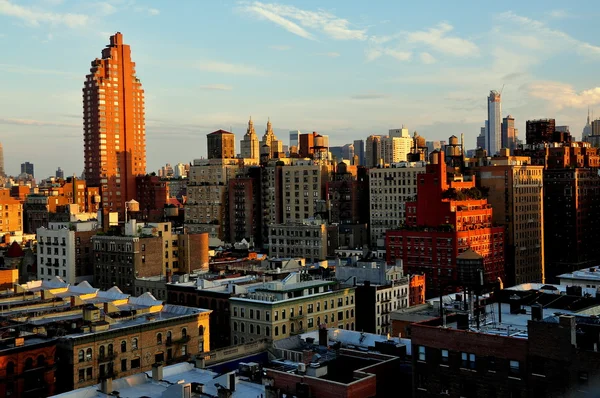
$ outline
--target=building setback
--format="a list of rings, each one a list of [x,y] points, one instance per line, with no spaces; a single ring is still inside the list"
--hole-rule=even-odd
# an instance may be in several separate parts
[[[146,173],[145,123],[144,93],[140,80],[136,77],[135,64],[131,59],[130,45],[124,45],[122,33],[118,32],[110,38],[110,43],[102,52],[102,58],[93,60],[83,88],[84,150],[84,174],[89,185],[101,188],[102,207],[106,210],[124,212],[125,202],[137,197],[135,177]]]

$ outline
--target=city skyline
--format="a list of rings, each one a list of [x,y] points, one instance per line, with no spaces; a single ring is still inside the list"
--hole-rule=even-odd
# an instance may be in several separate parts
[[[578,139],[585,124],[587,107],[600,104],[600,90],[591,78],[595,59],[600,58],[600,48],[588,39],[593,36],[595,14],[563,9],[559,2],[491,5],[482,14],[463,13],[448,4],[438,3],[433,8],[416,5],[409,10],[395,4],[381,7],[333,2],[322,10],[316,2],[288,3],[235,2],[223,4],[180,3],[173,10],[158,2],[122,2],[81,3],[55,0],[20,2],[1,0],[0,5],[0,43],[10,48],[0,65],[5,79],[0,97],[0,135],[5,151],[5,172],[15,175],[21,162],[34,157],[38,179],[52,175],[59,164],[68,176],[83,171],[81,87],[89,68],[89,62],[118,30],[125,35],[147,93],[147,131],[148,173],[167,163],[188,162],[195,158],[206,157],[205,135],[219,129],[234,130],[237,154],[250,115],[261,130],[270,115],[274,133],[286,143],[290,129],[330,135],[331,145],[342,145],[404,125],[430,140],[444,139],[450,134],[465,133],[467,148],[474,148],[481,121],[488,116],[484,99],[490,90],[503,88],[503,117],[511,113],[519,130],[524,132],[526,119],[555,118],[560,125],[568,125]],[[557,60],[567,57],[574,59],[567,75]],[[197,25],[197,15],[207,16]],[[69,57],[60,55],[68,47]]]

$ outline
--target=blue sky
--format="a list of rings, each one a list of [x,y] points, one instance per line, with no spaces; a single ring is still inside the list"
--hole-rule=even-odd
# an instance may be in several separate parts
[[[600,87],[597,70],[600,59],[600,10],[595,2],[533,1],[474,2],[312,1],[274,3],[199,0],[151,1],[0,0],[0,140],[4,147],[7,173],[17,173],[21,161],[34,161],[38,178],[50,175],[60,165],[67,174],[82,173],[82,121],[81,88],[90,65],[117,30],[124,34],[146,93],[146,111],[148,172],[168,163],[186,162],[205,155],[205,135],[219,128],[232,129],[241,140],[250,114],[261,136],[269,116],[277,135],[287,143],[289,130],[314,131],[329,135],[333,146],[404,125],[433,141],[464,133],[470,148],[486,118],[486,97],[490,89],[503,88],[503,115],[513,114],[524,139],[525,120],[552,116],[579,136],[584,125],[588,106],[600,108]]]

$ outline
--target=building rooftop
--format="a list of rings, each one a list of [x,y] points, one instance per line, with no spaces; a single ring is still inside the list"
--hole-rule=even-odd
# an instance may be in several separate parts
[[[233,134],[233,133],[220,129],[216,131],[208,134],[209,135],[216,135],[229,134]]]
[[[195,386],[200,383],[203,387],[203,394],[192,393],[191,397],[217,397],[220,386],[228,386],[228,374],[220,375],[209,370],[195,368],[191,363],[181,363],[163,368],[163,376],[161,381],[152,380],[152,371],[145,372],[112,381],[112,391],[118,391],[120,397],[140,397],[153,398],[174,397],[172,390],[174,385],[191,383]],[[265,387],[260,384],[250,382],[236,376],[235,391],[232,392],[231,398],[257,398],[265,396]],[[53,396],[63,398],[106,398],[107,394],[101,393],[99,384]],[[183,396],[180,392],[177,396]]]
[[[581,279],[600,282],[600,266],[596,266],[594,267],[590,267],[582,269],[569,273],[558,275],[558,279],[564,279],[568,280]]]

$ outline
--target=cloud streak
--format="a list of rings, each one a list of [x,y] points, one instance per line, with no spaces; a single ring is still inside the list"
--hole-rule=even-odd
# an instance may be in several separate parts
[[[67,13],[57,13],[44,11],[37,8],[18,5],[6,0],[0,0],[0,15],[2,15],[19,19],[28,25],[36,27],[44,23],[54,25],[64,25],[73,28],[84,26],[88,23],[89,17],[83,14]]]
[[[47,126],[64,127],[77,128],[81,128],[83,124],[63,123],[59,122],[43,121],[32,119],[3,118],[0,118],[0,124],[18,125],[33,126],[41,126],[39,127]]]
[[[423,44],[438,52],[454,56],[470,56],[477,55],[479,51],[478,46],[471,41],[455,36],[447,35],[454,29],[452,25],[442,22],[436,26],[425,31],[421,31],[411,32],[407,34],[407,39],[408,43]]]
[[[230,91],[234,88],[232,86],[223,84],[209,84],[211,85],[206,85],[200,86],[200,89],[204,90],[221,91]]]
[[[350,22],[346,19],[338,17],[324,10],[313,11],[305,10],[296,7],[274,3],[264,3],[256,1],[251,3],[241,2],[239,8],[243,11],[257,18],[269,21],[300,37],[311,40],[316,40],[316,34],[320,33],[335,40],[367,40],[367,29],[359,29],[353,28]]]
[[[255,67],[241,64],[235,64],[217,61],[202,61],[197,63],[197,68],[204,71],[217,73],[237,75],[242,75],[263,76],[267,74],[266,72]]]

